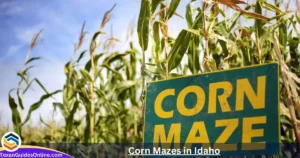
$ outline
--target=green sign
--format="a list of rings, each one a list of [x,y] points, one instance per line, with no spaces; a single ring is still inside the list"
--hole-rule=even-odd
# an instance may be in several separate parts
[[[188,76],[149,83],[147,87],[144,135],[144,146],[148,148],[153,148],[166,151],[170,149],[176,149],[177,154],[184,154],[183,150],[191,149],[193,155],[196,148],[207,149],[219,149],[221,156],[250,155],[268,155],[280,153],[279,102],[279,72],[277,63],[270,63],[272,64],[259,65],[201,74],[192,76]]]

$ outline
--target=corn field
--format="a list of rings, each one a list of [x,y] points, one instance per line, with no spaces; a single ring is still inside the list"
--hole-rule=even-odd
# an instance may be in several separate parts
[[[24,143],[143,143],[143,117],[145,93],[147,82],[206,72],[218,71],[238,67],[275,62],[280,65],[280,99],[281,141],[288,143],[300,143],[299,127],[300,123],[300,55],[299,51],[300,35],[299,31],[300,25],[300,14],[289,6],[298,4],[285,1],[256,0],[247,2],[242,0],[190,0],[183,16],[176,12],[181,0],[141,0],[141,6],[136,29],[139,43],[130,42],[129,50],[111,51],[118,39],[112,36],[103,40],[104,30],[113,13],[115,6],[109,9],[104,15],[98,30],[95,31],[88,48],[82,48],[86,36],[85,23],[83,23],[78,41],[73,51],[73,55],[63,68],[66,76],[65,85],[59,90],[52,92],[48,92],[42,81],[37,78],[29,78],[28,73],[32,67],[33,63],[41,57],[32,57],[31,53],[39,41],[40,31],[33,38],[23,68],[19,71],[20,83],[9,92],[8,99],[12,114],[13,130],[20,135]],[[43,106],[43,102],[55,95],[62,97],[63,102],[53,102],[53,115],[60,112],[64,119],[64,125],[59,127],[55,121],[45,121],[41,116],[40,123],[44,125],[42,129],[33,127],[28,124],[35,111]],[[36,83],[44,90],[45,94],[38,97],[36,102],[30,106],[28,113],[24,115],[24,94],[29,91],[32,83]],[[181,30],[177,37],[171,37],[169,30],[173,28],[168,23],[173,17],[186,22],[187,28]],[[32,129],[39,133],[40,137],[32,138],[31,133]],[[89,61],[84,63],[80,60],[85,56],[89,56]],[[4,126],[0,129],[0,134],[7,132]],[[294,151],[283,151],[283,154],[292,154]],[[228,17],[228,12],[233,12],[232,16]],[[86,149],[86,154],[93,149]],[[244,25],[246,20],[249,25]],[[145,56],[151,56],[149,60]],[[84,116],[80,114],[83,110]]]

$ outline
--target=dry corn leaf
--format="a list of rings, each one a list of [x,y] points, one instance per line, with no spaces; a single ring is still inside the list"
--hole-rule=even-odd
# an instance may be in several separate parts
[[[241,0],[233,0],[235,4],[249,4]]]
[[[119,39],[114,37],[111,37],[106,40],[111,41],[115,41],[120,42],[120,40]]]
[[[43,30],[40,30],[33,38],[30,44],[30,49],[32,49],[36,46],[39,41],[38,40],[40,35]]]
[[[204,68],[204,72],[211,72],[212,70],[207,60],[208,59],[204,59],[202,63],[202,67]]]
[[[214,18],[215,17],[217,17],[219,13],[219,5],[220,4],[216,3],[214,4],[213,4],[212,8]]]
[[[161,32],[165,37],[168,37],[168,29],[167,25],[165,25],[161,27],[160,26]]]
[[[294,99],[295,98],[298,96],[297,88],[297,85],[293,79],[289,74],[290,73],[286,72],[285,73],[287,77],[290,88],[290,90]]]
[[[300,102],[298,98],[298,100],[294,99],[296,110],[299,117],[300,115]]]
[[[83,42],[84,38],[86,34],[86,32],[84,32],[85,22],[85,20],[82,26],[82,28],[80,34],[79,41],[77,45],[76,50],[78,50],[81,46]]]
[[[250,16],[257,19],[266,19],[264,20],[270,19],[266,17],[259,14],[247,11],[240,8],[237,4],[247,4],[247,3],[241,0],[217,0],[218,2],[231,8],[235,10]]]
[[[251,37],[251,35],[247,30],[243,28],[241,31],[241,36],[244,37]]]
[[[105,13],[101,24],[100,30],[101,32],[107,22],[109,21],[111,17],[111,13],[114,8],[116,5],[115,3],[114,5],[110,10]]]
[[[296,82],[300,84],[300,78],[295,74],[293,72],[289,71],[288,73],[288,77],[289,76]]]
[[[174,11],[174,15],[175,15],[183,19],[184,19],[181,15],[175,12]]]
[[[168,7],[163,7],[165,8],[160,9],[158,12],[153,15],[151,19],[153,20],[154,19],[159,15],[166,9],[168,9]]]
[[[280,103],[280,114],[286,116],[291,120],[292,120],[290,115],[289,110],[281,101]],[[300,125],[300,121],[298,120],[296,120],[297,125],[299,126]]]
[[[290,118],[290,116],[288,108],[281,102],[280,103],[280,114],[283,115],[288,116],[286,117]]]

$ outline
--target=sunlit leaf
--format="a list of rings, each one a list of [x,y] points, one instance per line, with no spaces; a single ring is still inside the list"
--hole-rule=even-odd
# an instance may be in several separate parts
[[[170,6],[167,12],[167,16],[169,20],[172,16],[173,16],[180,2],[180,0],[172,0],[170,4]]]
[[[190,3],[188,3],[186,7],[186,11],[185,16],[188,27],[191,28],[193,24],[193,14]]]
[[[169,69],[168,67],[169,72],[171,71],[179,65],[184,55],[188,48],[188,44],[191,37],[191,33],[185,30],[182,30],[179,34],[176,40],[174,45],[171,49],[169,53],[169,60],[168,58],[169,65],[168,63]]]
[[[139,43],[143,51],[146,51],[148,47],[149,25],[149,21],[151,17],[151,1],[149,0],[142,0],[141,4],[139,17],[138,22],[138,26],[137,30],[139,39]]]
[[[92,79],[88,72],[84,69],[81,69],[80,72],[81,74],[84,78],[85,79],[89,81],[92,81]]]

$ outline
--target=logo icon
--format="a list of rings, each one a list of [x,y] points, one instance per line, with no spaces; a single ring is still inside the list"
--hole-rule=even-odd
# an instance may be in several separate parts
[[[21,145],[21,140],[18,134],[17,134],[13,132],[7,132],[9,133],[5,133],[1,140],[1,144],[3,148],[7,151],[12,152],[18,150]]]

